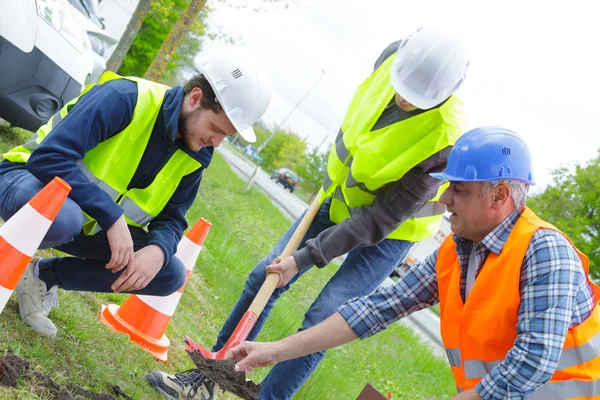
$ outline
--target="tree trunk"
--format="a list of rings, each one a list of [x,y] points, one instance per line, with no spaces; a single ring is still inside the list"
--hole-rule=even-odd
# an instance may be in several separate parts
[[[140,0],[121,38],[111,56],[107,62],[107,66],[106,70],[114,72],[117,72],[121,65],[125,56],[129,50],[142,25],[144,20],[150,9],[151,0]]]
[[[194,21],[205,6],[206,0],[190,0],[186,9],[176,23],[163,43],[151,64],[145,73],[143,78],[154,81],[159,81],[164,74],[178,46],[181,42],[184,36],[189,30]]]

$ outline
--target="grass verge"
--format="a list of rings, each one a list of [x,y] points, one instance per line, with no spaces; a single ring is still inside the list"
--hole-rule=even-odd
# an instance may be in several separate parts
[[[100,323],[98,317],[102,303],[123,303],[127,295],[99,294],[59,291],[60,307],[49,315],[58,326],[59,334],[55,340],[38,336],[19,319],[16,295],[9,302],[0,316],[0,350],[13,349],[16,354],[29,360],[35,369],[49,375],[60,384],[73,384],[108,393],[111,385],[118,384],[133,399],[158,399],[162,398],[144,383],[144,375],[155,368],[174,372],[193,367],[184,350],[183,339],[187,334],[206,347],[211,345],[243,287],[246,276],[258,260],[263,257],[290,223],[261,191],[253,188],[244,193],[244,182],[234,174],[219,155],[215,153],[215,158],[202,184],[198,199],[188,213],[190,225],[202,216],[213,224],[192,276],[166,333],[171,341],[168,362],[160,362],[128,341],[126,336],[114,333]],[[390,390],[396,399],[446,399],[454,393],[453,379],[443,361],[435,358],[406,327],[396,323],[385,332],[364,341],[357,341],[341,348],[330,351],[321,365],[297,395],[296,399],[354,399],[367,381],[383,392]],[[292,333],[300,326],[303,315],[335,269],[334,264],[324,269],[310,271],[278,301],[258,340],[276,340]],[[39,392],[27,381],[21,381],[16,389],[0,388],[0,399],[48,399],[48,393]],[[0,132],[0,149],[4,151],[22,141],[19,131],[14,133]],[[249,377],[259,382],[269,370],[262,369]],[[221,398],[230,399],[234,396],[224,394]],[[52,256],[46,250],[42,256]]]

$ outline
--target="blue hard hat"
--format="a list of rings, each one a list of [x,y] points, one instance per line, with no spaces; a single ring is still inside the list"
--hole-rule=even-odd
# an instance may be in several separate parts
[[[445,171],[441,173],[430,173],[432,177],[443,180],[464,182],[473,181],[491,181],[502,180],[522,182],[535,185],[532,169],[531,155],[528,147],[521,136],[509,130],[496,126],[486,126],[470,130],[459,138],[450,153],[448,163]]]

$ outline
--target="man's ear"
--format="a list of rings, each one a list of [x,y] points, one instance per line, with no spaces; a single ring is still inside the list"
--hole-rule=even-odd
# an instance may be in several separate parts
[[[203,93],[201,89],[197,87],[194,87],[188,95],[188,102],[189,106],[193,109],[200,105],[200,103],[203,97]]]
[[[506,203],[511,197],[511,191],[507,184],[500,184],[495,190],[495,194],[494,194],[492,207],[496,210],[498,210],[503,207]]]

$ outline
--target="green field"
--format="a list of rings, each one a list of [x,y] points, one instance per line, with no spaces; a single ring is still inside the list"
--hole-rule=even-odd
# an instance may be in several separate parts
[[[216,155],[204,178],[197,201],[187,215],[191,225],[201,216],[212,222],[213,226],[176,312],[166,332],[172,342],[167,363],[159,362],[130,342],[126,336],[113,333],[98,321],[101,304],[123,302],[128,295],[97,294],[59,291],[59,308],[51,312],[50,317],[60,329],[57,338],[49,339],[37,335],[19,319],[16,295],[10,301],[0,316],[0,349],[3,354],[9,348],[31,362],[33,370],[49,375],[60,385],[72,384],[86,387],[93,391],[109,393],[111,385],[117,384],[133,399],[160,399],[145,383],[143,376],[152,369],[163,369],[175,372],[193,367],[184,350],[183,339],[186,334],[207,347],[212,345],[217,333],[241,291],[247,274],[259,259],[263,257],[290,223],[263,193],[254,188],[243,192],[244,182],[234,174],[220,156]],[[395,324],[386,331],[365,341],[357,341],[341,348],[330,351],[324,361],[295,398],[300,399],[354,399],[368,381],[383,393],[391,391],[396,399],[448,399],[454,392],[454,383],[445,362],[434,357],[409,330],[400,324]],[[335,271],[335,265],[310,271],[280,299],[257,340],[276,340],[292,333],[300,326],[303,315],[323,285]],[[31,380],[21,379],[15,389],[0,386],[0,399],[51,399],[49,393],[36,389]],[[23,139],[23,135],[0,126],[0,150],[4,151]],[[254,381],[260,381],[268,371],[264,369],[249,375]],[[233,399],[230,394],[218,398]],[[49,256],[50,252],[43,252],[41,256]]]

